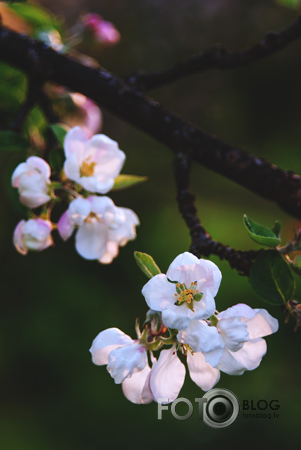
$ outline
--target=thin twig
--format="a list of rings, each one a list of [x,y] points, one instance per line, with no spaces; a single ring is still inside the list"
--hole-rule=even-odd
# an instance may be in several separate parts
[[[209,49],[205,50],[183,62],[178,63],[169,68],[148,73],[141,71],[126,77],[126,81],[132,86],[143,91],[152,89],[175,81],[180,78],[188,76],[196,72],[202,72],[211,69],[228,70],[247,65],[269,56],[284,48],[301,36],[301,17],[299,17],[285,28],[278,32],[270,32],[265,35],[261,42],[239,51],[230,51],[219,45]]]
[[[204,256],[208,257],[212,254],[217,255],[221,260],[226,259],[232,268],[237,270],[240,275],[248,276],[252,263],[258,255],[260,251],[251,250],[247,251],[236,250],[228,246],[214,240],[205,229],[198,218],[197,211],[195,204],[195,196],[190,192],[189,185],[189,178],[191,163],[190,156],[179,152],[176,156],[175,161],[175,176],[177,192],[177,199],[179,210],[190,232],[191,240],[190,252],[199,257]]]
[[[158,103],[132,88],[122,80],[114,76],[102,68],[93,68],[85,66],[59,53],[39,42],[5,28],[0,28],[0,59],[22,70],[31,76],[38,75],[42,81],[48,80],[67,87],[72,91],[82,93],[124,120],[166,145],[173,150],[177,148],[185,152],[190,152],[192,158],[206,167],[226,177],[266,199],[275,201],[285,210],[295,216],[301,218],[301,178],[293,172],[283,170],[261,158],[254,156],[225,143],[207,133],[198,127],[184,120],[174,113],[163,108]]]

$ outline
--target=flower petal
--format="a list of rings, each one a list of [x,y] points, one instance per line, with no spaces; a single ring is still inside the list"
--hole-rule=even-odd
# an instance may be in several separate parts
[[[18,188],[19,186],[19,179],[22,174],[27,172],[30,169],[28,164],[25,162],[23,163],[21,163],[17,166],[12,175],[12,186]]]
[[[249,339],[253,339],[266,336],[271,334],[277,331],[279,326],[278,320],[272,317],[266,310],[262,309],[255,309],[255,317],[251,319],[246,322],[249,334]]]
[[[116,384],[121,384],[127,377],[131,377],[135,373],[139,372],[143,370],[147,364],[147,354],[144,345],[137,343],[132,343],[132,344],[117,348],[117,349],[110,352],[108,356],[109,362],[107,366],[107,370],[114,379]]]
[[[253,370],[258,367],[262,359],[266,352],[267,348],[265,340],[260,338],[256,338],[245,343],[243,347],[237,352],[225,351],[219,363],[218,368],[222,371],[229,374],[242,374],[246,370]]]
[[[170,265],[167,272],[167,277],[171,279],[168,274],[170,270],[171,271],[172,271],[180,266],[188,265],[197,264],[199,260],[196,256],[191,253],[187,252],[184,252],[176,257]],[[173,280],[172,278],[172,281],[179,281],[177,280]]]
[[[235,352],[242,348],[245,342],[249,340],[249,336],[247,324],[241,320],[241,317],[229,317],[231,318],[226,318],[218,320],[217,328],[225,343],[225,345],[230,351]]]
[[[45,179],[46,183],[50,183],[50,181],[49,179],[51,174],[51,170],[49,164],[43,159],[39,157],[34,156],[30,156],[26,161],[28,165],[35,169],[39,169],[37,170],[42,174]]]
[[[77,154],[79,153],[83,153],[84,149],[85,141],[86,143],[87,139],[81,127],[77,126],[68,131],[65,137],[64,143],[64,147],[66,158],[67,158],[73,153]]]
[[[153,366],[150,377],[150,388],[156,402],[161,398],[168,398],[167,403],[173,402],[178,396],[184,382],[185,376],[185,367],[178,358],[175,346],[174,346],[167,350],[162,350],[157,363]]]
[[[217,369],[212,367],[210,364],[206,363],[205,358],[203,354],[199,352],[192,355],[189,351],[187,354],[187,363],[191,379],[199,386],[202,390],[207,391],[213,388],[214,385],[219,381],[220,377],[220,371]]]
[[[19,222],[14,231],[13,240],[13,242],[17,250],[20,254],[25,255],[28,253],[28,250],[26,246],[25,245],[23,235],[23,230],[25,222],[24,220],[23,220]]]
[[[109,328],[99,333],[95,339],[93,340],[92,345],[89,351],[91,352],[92,356],[92,360],[94,364],[100,365],[109,364],[108,356],[111,351],[117,348],[134,342],[131,338],[120,330],[116,328]]]
[[[107,235],[107,228],[104,224],[100,222],[95,219],[92,219],[91,222],[87,222],[82,225],[78,230],[76,234],[75,242],[75,246],[78,253],[84,258],[89,260],[100,259],[104,255],[106,251]]]
[[[188,314],[192,312],[187,308],[186,307],[187,313],[187,315],[175,312],[169,309],[164,310],[162,313],[162,318],[163,322],[166,327],[178,330],[181,330],[188,327],[192,319],[191,319]]]
[[[91,211],[91,202],[87,199],[81,198],[77,198],[71,202],[68,209],[69,213],[70,223],[73,225],[81,226],[84,222],[84,221],[89,215]]]
[[[113,178],[117,177],[124,163],[125,159],[125,153],[118,148],[118,143],[112,140],[104,134],[99,134],[94,136],[87,142],[86,147],[86,152],[94,152],[93,160],[97,162],[96,174],[97,172],[97,168],[99,168],[99,172]]]
[[[105,264],[110,264],[117,255],[118,255],[119,251],[119,247],[117,243],[113,241],[107,241],[106,246],[106,251],[103,255],[99,260],[100,263]]]
[[[177,338],[180,343],[185,343],[189,345],[194,352],[208,352],[219,349],[221,357],[225,345],[222,338],[219,333],[216,327],[207,325],[206,322],[196,320],[192,320],[189,326],[184,330],[178,333]]]
[[[122,383],[122,389],[125,397],[133,403],[137,404],[146,403],[150,403],[152,400],[152,398],[148,399],[149,401],[144,397],[144,401],[142,397],[143,390],[149,374],[151,370],[147,363],[143,370],[139,372],[133,374],[131,378],[126,378]]]
[[[150,308],[156,311],[162,311],[170,304],[175,304],[175,299],[174,294],[176,293],[175,286],[173,283],[168,282],[166,275],[162,274],[158,274],[149,280],[143,288],[142,291],[142,295],[144,296],[147,303]]]
[[[77,153],[71,153],[67,158],[64,163],[64,172],[67,178],[68,178],[78,183],[80,183],[81,179],[80,174],[80,163],[76,154]]]
[[[68,210],[64,212],[60,218],[58,223],[57,224],[57,229],[59,233],[63,240],[67,240],[70,237],[74,230],[74,225],[72,225],[70,219],[69,215],[69,211]]]
[[[240,317],[244,317],[250,319],[254,317],[256,313],[254,309],[245,304],[237,304],[218,314],[216,318],[221,319],[235,317],[239,316]]]
[[[204,320],[207,319],[215,313],[216,307],[215,301],[210,291],[205,291],[202,298],[199,302],[194,302],[194,306],[195,312],[194,319],[200,320]]]

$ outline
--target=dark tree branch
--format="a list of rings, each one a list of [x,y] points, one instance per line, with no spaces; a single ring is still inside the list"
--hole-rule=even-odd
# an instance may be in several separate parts
[[[219,45],[203,51],[198,54],[193,56],[186,61],[178,63],[172,67],[148,73],[142,71],[126,77],[126,81],[132,86],[140,90],[149,90],[173,82],[182,77],[190,75],[196,72],[202,72],[209,69],[227,70],[247,65],[269,56],[284,48],[301,36],[301,17],[299,17],[279,32],[270,32],[265,35],[261,42],[240,51],[230,51]]]
[[[237,270],[239,274],[248,276],[252,264],[254,260],[258,255],[260,251],[243,251],[237,250],[216,241],[212,238],[202,225],[197,215],[197,210],[195,204],[195,196],[189,191],[189,178],[191,162],[189,155],[180,152],[176,155],[175,162],[175,176],[177,192],[177,199],[179,210],[190,232],[191,240],[190,252],[199,258],[202,256],[208,257],[212,254],[217,255],[221,260],[226,259],[232,268]]]
[[[2,27],[0,31],[0,59],[26,72],[29,76],[38,75],[42,81],[51,81],[65,86],[74,92],[79,92],[95,101],[113,113],[166,145],[172,150],[176,148],[189,153],[194,160],[265,198],[277,202],[283,209],[301,219],[301,180],[299,176],[290,171],[285,171],[260,158],[252,156],[221,141],[162,107],[158,103],[127,85],[124,80],[119,79],[102,68],[98,69],[85,66],[66,56],[58,53],[41,43]]]

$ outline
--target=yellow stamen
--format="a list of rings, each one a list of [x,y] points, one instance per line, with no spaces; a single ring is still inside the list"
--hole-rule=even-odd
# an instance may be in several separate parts
[[[86,159],[82,164],[80,170],[80,174],[81,178],[83,176],[88,177],[93,175],[94,173],[94,169],[96,165],[96,162],[89,162],[88,163],[89,159]]]

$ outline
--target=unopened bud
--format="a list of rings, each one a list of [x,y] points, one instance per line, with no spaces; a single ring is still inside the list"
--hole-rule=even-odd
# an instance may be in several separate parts
[[[149,310],[146,315],[146,319],[145,324],[147,324],[149,329],[149,331],[152,336],[156,336],[164,334],[167,330],[167,328],[164,324],[162,320],[162,317],[161,312],[153,311],[154,310]]]

